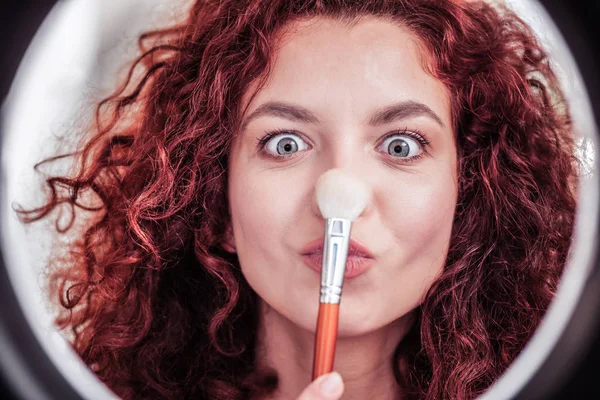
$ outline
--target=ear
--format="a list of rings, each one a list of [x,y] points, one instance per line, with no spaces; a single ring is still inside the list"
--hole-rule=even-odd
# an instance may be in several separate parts
[[[221,245],[223,249],[230,253],[236,253],[237,251],[235,244],[235,240],[231,223],[229,222],[227,226],[223,241],[222,241]]]

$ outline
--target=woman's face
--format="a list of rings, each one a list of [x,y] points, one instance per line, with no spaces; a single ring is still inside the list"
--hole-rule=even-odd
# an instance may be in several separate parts
[[[340,336],[361,334],[380,328],[405,315],[418,306],[435,277],[441,272],[446,259],[457,196],[456,150],[453,136],[449,95],[443,84],[425,72],[422,66],[425,55],[421,53],[412,33],[382,19],[366,18],[351,27],[326,18],[294,23],[282,38],[267,84],[253,97],[242,118],[242,127],[234,143],[229,163],[229,196],[234,242],[244,275],[254,290],[268,305],[300,327],[313,332],[318,311],[320,274],[306,265],[302,253],[307,243],[323,240],[324,222],[315,200],[315,184],[320,175],[332,168],[343,168],[372,189],[372,200],[352,226],[352,238],[368,248],[373,256],[372,267],[362,274],[344,282],[339,331]],[[251,87],[245,97],[247,103],[253,91]]]

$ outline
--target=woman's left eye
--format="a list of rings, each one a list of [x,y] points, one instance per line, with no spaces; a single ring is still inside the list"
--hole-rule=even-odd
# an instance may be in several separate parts
[[[378,148],[379,151],[386,152],[392,157],[404,159],[410,159],[419,156],[423,152],[422,145],[417,139],[412,138],[405,134],[396,134],[386,139]]]

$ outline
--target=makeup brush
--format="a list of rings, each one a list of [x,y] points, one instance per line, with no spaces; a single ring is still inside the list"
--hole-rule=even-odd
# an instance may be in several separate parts
[[[332,372],[337,338],[339,311],[352,223],[363,211],[370,198],[371,194],[367,186],[354,178],[342,169],[331,169],[323,174],[316,183],[316,198],[322,216],[326,220],[321,277],[320,300],[314,353],[313,380],[324,374]]]

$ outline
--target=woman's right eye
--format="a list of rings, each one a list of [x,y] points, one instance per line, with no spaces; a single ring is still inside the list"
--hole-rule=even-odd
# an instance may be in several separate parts
[[[308,144],[298,135],[290,133],[284,133],[280,134],[276,134],[273,136],[267,136],[264,140],[264,148],[267,152],[276,157],[283,157],[291,155],[297,152],[305,150],[309,148]]]

